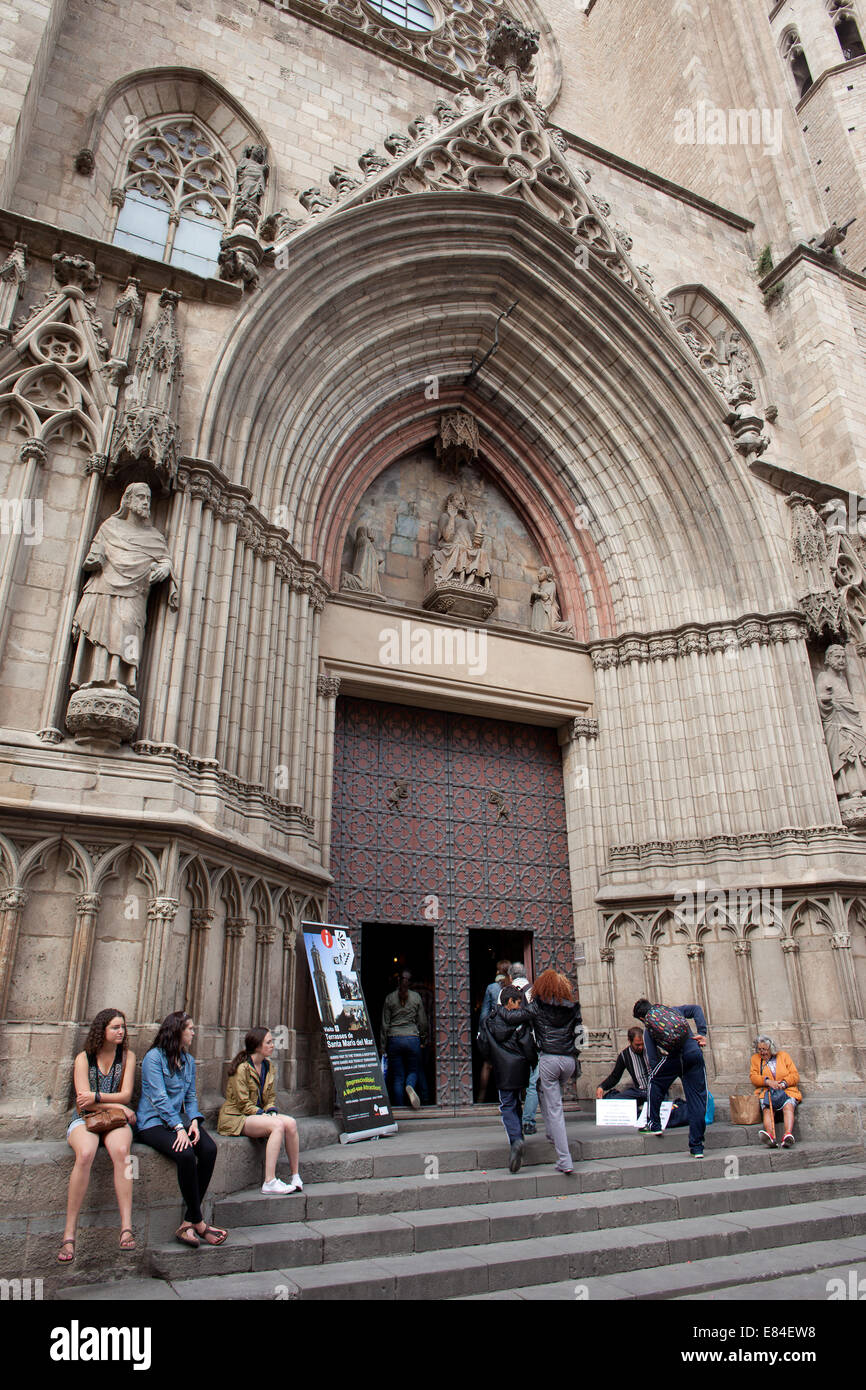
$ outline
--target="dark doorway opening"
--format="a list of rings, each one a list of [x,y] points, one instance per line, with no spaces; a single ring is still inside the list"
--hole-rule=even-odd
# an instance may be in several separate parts
[[[426,1096],[421,1096],[423,1103],[434,1104],[436,1099],[436,1060],[435,1053],[436,1019],[434,961],[434,930],[432,926],[408,924],[366,923],[362,925],[361,978],[369,1015],[378,1047],[380,1040],[382,1012],[386,996],[397,988],[401,971],[409,970],[412,978],[410,988],[420,994],[427,1017],[429,1032],[427,1044],[422,1050]]]
[[[523,962],[523,973],[528,972],[528,978],[533,978],[533,933],[520,931],[500,931],[485,929],[469,929],[470,1000],[472,1012],[472,1031],[473,1098],[477,1102],[485,1100],[492,1103],[499,1100],[492,1075],[484,1095],[479,1095],[479,1084],[482,1062],[477,1046],[477,1038],[481,1008],[486,988],[495,980],[497,962],[508,959],[513,965]]]

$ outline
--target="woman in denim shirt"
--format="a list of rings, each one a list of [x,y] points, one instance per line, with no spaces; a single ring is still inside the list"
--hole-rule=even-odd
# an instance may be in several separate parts
[[[195,1088],[196,1065],[189,1051],[195,1032],[192,1019],[182,1011],[176,1011],[164,1020],[151,1048],[142,1059],[142,1091],[138,1111],[137,1139],[171,1158],[177,1164],[179,1185],[185,1204],[184,1220],[175,1234],[180,1243],[197,1249],[203,1239],[208,1245],[220,1245],[226,1240],[227,1231],[206,1224],[201,1205],[212,1176],[217,1154],[216,1142],[204,1131]]]

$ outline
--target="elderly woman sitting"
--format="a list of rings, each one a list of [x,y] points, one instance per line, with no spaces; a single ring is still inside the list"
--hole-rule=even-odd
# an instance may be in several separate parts
[[[796,1107],[802,1100],[802,1094],[798,1088],[799,1074],[794,1062],[786,1052],[778,1050],[770,1036],[758,1036],[755,1044],[756,1050],[751,1059],[750,1080],[756,1090],[764,1116],[764,1127],[761,1132],[761,1136],[771,1148],[776,1148],[775,1119],[780,1112],[784,1122],[783,1148],[789,1148],[794,1146],[793,1126]]]

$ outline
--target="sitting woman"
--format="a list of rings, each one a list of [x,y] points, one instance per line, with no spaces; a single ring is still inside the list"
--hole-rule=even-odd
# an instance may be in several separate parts
[[[179,1186],[185,1203],[184,1219],[175,1234],[181,1244],[197,1249],[202,1239],[207,1245],[221,1245],[227,1238],[226,1230],[208,1225],[203,1216],[202,1205],[216,1162],[217,1145],[205,1131],[196,1095],[196,1065],[190,1051],[195,1031],[192,1019],[183,1011],[176,1011],[165,1018],[151,1048],[141,1061],[142,1090],[138,1113],[137,1139],[167,1156],[177,1165]]]
[[[265,1179],[261,1191],[267,1194],[285,1194],[304,1190],[298,1170],[299,1146],[297,1126],[295,1119],[277,1112],[274,1070],[270,1061],[274,1048],[272,1034],[268,1029],[259,1027],[246,1032],[244,1049],[231,1061],[226,1090],[226,1100],[219,1113],[218,1132],[225,1135],[267,1139],[265,1154]],[[287,1184],[276,1177],[276,1165],[284,1144],[291,1170],[291,1182]]]
[[[794,1143],[793,1129],[796,1107],[802,1100],[798,1071],[792,1059],[786,1052],[778,1050],[770,1036],[758,1036],[755,1044],[756,1050],[751,1059],[750,1080],[760,1098],[760,1105],[764,1115],[764,1127],[761,1132],[761,1137],[772,1148],[776,1148],[775,1118],[781,1113],[784,1123],[783,1149],[793,1147]]]
[[[76,1155],[69,1183],[64,1237],[57,1259],[62,1264],[74,1261],[76,1228],[81,1206],[89,1184],[92,1162],[102,1142],[112,1160],[114,1183],[121,1218],[120,1250],[135,1250],[135,1241],[131,1225],[132,1197],[132,1177],[128,1161],[136,1116],[129,1106],[133,1090],[135,1056],[129,1049],[125,1016],[116,1009],[103,1009],[93,1020],[82,1051],[75,1058],[73,1072],[76,1112],[67,1129],[67,1140]],[[126,1113],[127,1122],[106,1132],[93,1132],[87,1128],[87,1117],[101,1105],[113,1105]]]

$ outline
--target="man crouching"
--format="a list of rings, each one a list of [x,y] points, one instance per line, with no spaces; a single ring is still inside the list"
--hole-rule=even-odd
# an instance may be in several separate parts
[[[532,1069],[537,1063],[537,1052],[523,991],[509,984],[502,989],[499,999],[481,1025],[478,1037],[479,1050],[485,1061],[491,1061],[499,1094],[500,1114],[510,1143],[509,1168],[512,1173],[518,1172],[521,1167],[525,1145],[522,1135],[522,1102]]]

